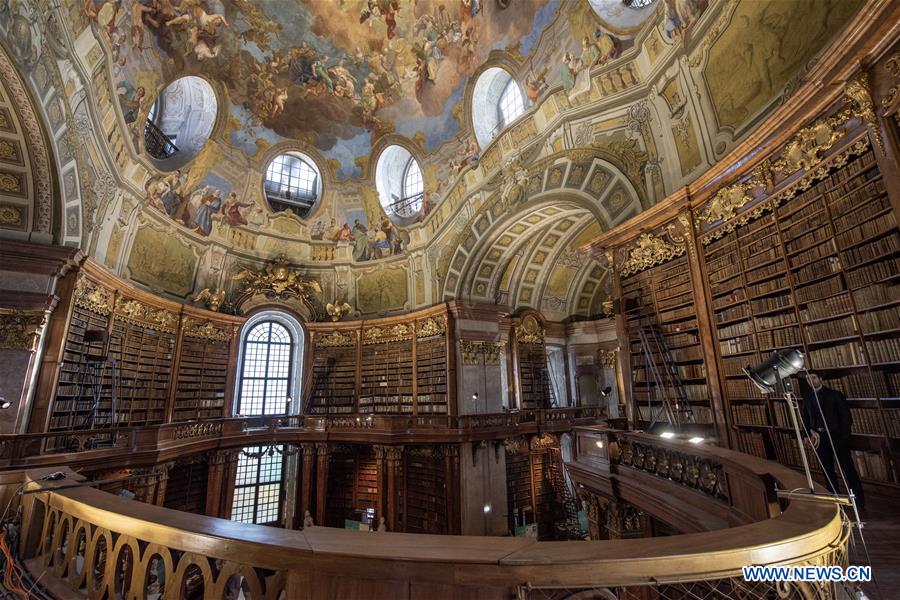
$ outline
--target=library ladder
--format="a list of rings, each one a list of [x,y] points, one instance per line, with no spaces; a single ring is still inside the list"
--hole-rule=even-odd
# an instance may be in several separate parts
[[[669,423],[676,427],[688,423],[694,423],[695,419],[682,382],[678,374],[669,349],[659,328],[655,326],[641,324],[638,328],[638,336],[640,341],[646,369],[649,381],[653,383]],[[650,425],[651,429],[655,425],[659,412],[653,415]]]
[[[565,531],[568,539],[584,539],[585,533],[582,528],[579,518],[578,504],[570,482],[566,477],[564,461],[563,462],[560,448],[552,448],[548,450],[547,477],[557,499],[562,505],[565,517]]]

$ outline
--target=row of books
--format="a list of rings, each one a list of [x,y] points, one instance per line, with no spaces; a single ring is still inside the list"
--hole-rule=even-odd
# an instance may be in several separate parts
[[[735,423],[741,425],[764,425],[768,424],[768,418],[765,404],[732,404],[732,416]]]
[[[883,435],[883,430],[880,416],[879,415],[879,409],[875,408],[863,408],[851,407],[850,409],[852,420],[852,432],[856,434],[866,434]]]
[[[806,304],[800,311],[801,318],[804,322],[812,320],[823,319],[847,313],[853,310],[852,304],[849,293],[833,296]]]
[[[894,285],[883,283],[880,283],[858,289],[853,292],[854,299],[859,309],[865,309],[882,305],[894,302],[900,302],[900,285]],[[900,274],[900,259],[897,263],[898,270],[894,274]]]
[[[900,338],[884,338],[886,339],[868,340],[866,344],[870,359],[874,363],[895,363],[900,362]]]
[[[760,350],[768,350],[776,348],[783,348],[801,345],[800,334],[800,329],[797,327],[789,327],[765,331],[757,334],[758,341]]]
[[[862,263],[900,250],[900,235],[895,231],[890,235],[850,249],[844,253],[847,258],[849,266],[858,265]]]
[[[846,275],[849,286],[854,289],[873,283],[877,283],[890,278],[896,278],[900,272],[900,258],[897,257],[875,262],[849,272]]]

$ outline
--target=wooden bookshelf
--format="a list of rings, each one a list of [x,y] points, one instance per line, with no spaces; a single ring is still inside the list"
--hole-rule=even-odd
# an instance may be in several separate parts
[[[191,457],[178,462],[169,470],[164,501],[164,507],[190,513],[204,515],[206,508],[206,500],[208,484],[209,463],[199,457]]]
[[[639,421],[666,420],[655,384],[650,372],[638,333],[641,328],[656,328],[663,340],[697,423],[712,424],[710,395],[707,383],[707,371],[698,330],[698,321],[695,306],[694,287],[686,256],[679,256],[661,264],[650,267],[621,278],[622,299],[630,360],[634,376],[631,383],[634,406]],[[652,359],[659,364],[666,358],[653,354]]]
[[[448,533],[447,499],[448,489],[444,457],[432,447],[413,447],[407,449],[406,461],[405,504],[406,508],[405,531],[415,533],[430,533],[441,534]]]
[[[800,348],[807,356],[807,367],[820,373],[828,386],[842,391],[850,402],[853,419],[852,447],[855,461],[862,479],[881,483],[897,483],[898,417],[900,410],[900,274],[900,230],[871,147],[840,166],[835,162],[797,193],[707,244],[703,250],[712,301],[713,322],[718,340],[724,391],[737,444],[740,450],[796,466],[801,463],[784,401],[762,396],[741,371],[741,366],[757,364],[773,351],[784,348]]]
[[[514,330],[516,364],[518,379],[520,409],[539,409],[550,408],[552,403],[552,396],[550,379],[548,371],[547,356],[544,339],[544,324],[536,313],[529,312],[516,320]]]
[[[350,445],[340,445],[332,448],[329,454],[326,513],[326,526],[344,528],[346,519],[359,521],[364,519],[367,512],[376,509],[379,490],[375,453],[372,446]]]
[[[310,350],[307,365],[310,373],[307,385],[308,393],[305,405],[307,414],[352,414],[357,413],[377,415],[394,414],[450,414],[449,397],[450,373],[447,305],[442,305],[396,318],[389,318],[331,324],[321,323],[307,324],[311,334]]]
[[[48,427],[48,431],[63,431],[106,426],[142,426],[189,419],[224,417],[228,411],[234,370],[236,335],[244,319],[223,315],[165,300],[121,281],[88,259],[76,276],[72,312],[68,321]],[[94,402],[88,379],[81,383],[85,365],[91,357],[108,356],[99,376],[100,406],[91,424],[90,417]],[[92,330],[105,333],[106,341],[85,344],[85,333]],[[112,362],[116,367],[116,415],[112,420],[110,409],[113,389]]]

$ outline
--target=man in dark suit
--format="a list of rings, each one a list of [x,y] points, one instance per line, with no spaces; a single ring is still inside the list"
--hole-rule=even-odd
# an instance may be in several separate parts
[[[853,492],[859,509],[864,507],[864,496],[861,482],[852,459],[850,445],[852,418],[847,400],[844,394],[839,391],[824,386],[818,374],[809,371],[807,378],[808,389],[805,390],[802,414],[804,423],[809,433],[806,442],[815,449],[827,478],[827,486],[832,492],[836,492],[840,478],[835,475],[835,455],[849,487]]]

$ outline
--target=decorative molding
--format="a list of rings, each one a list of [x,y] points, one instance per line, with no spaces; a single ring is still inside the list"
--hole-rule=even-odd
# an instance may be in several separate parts
[[[369,344],[381,343],[411,339],[414,335],[414,326],[400,323],[398,324],[384,328],[377,326],[364,329],[363,334],[363,344]]]
[[[223,423],[192,423],[178,426],[174,429],[173,438],[175,440],[186,439],[198,437],[214,436],[221,435],[223,428]]]
[[[503,342],[484,342],[482,348],[484,359],[484,365],[500,365],[500,357],[505,345]]]
[[[79,274],[76,284],[75,293],[75,304],[92,312],[105,316],[109,315],[112,310],[114,293],[113,292],[90,280],[83,274]]]
[[[256,271],[246,268],[230,279],[242,282],[235,304],[239,310],[255,298],[262,297],[269,301],[283,301],[296,300],[310,311],[311,317],[318,313],[317,306],[318,302],[315,295],[321,294],[322,290],[317,280],[303,276],[300,270],[289,265],[286,256],[282,255],[267,264],[262,270]]]
[[[481,364],[479,356],[482,352],[482,346],[483,342],[477,341],[472,341],[460,339],[458,342],[462,363],[465,365],[477,365]]]
[[[634,244],[627,252],[627,258],[621,268],[621,274],[626,276],[666,262],[684,254],[685,250],[684,242],[669,242],[651,233],[642,233]]]
[[[521,323],[517,325],[515,329],[516,339],[517,343],[534,344],[544,344],[544,331],[542,327],[535,316],[529,314],[522,319]]]
[[[598,363],[604,368],[615,368],[618,357],[618,350],[612,350],[600,349],[598,352]]]
[[[826,178],[835,169],[842,168],[852,157],[865,153],[870,147],[870,143],[867,137],[863,136],[855,142],[845,151],[829,159],[825,165],[821,165],[816,169],[807,173],[783,189],[758,203],[751,209],[740,214],[726,222],[720,227],[704,235],[701,239],[701,244],[706,245],[733,231],[739,227],[761,216],[766,212],[773,210],[783,203],[811,187],[815,182]]]
[[[699,225],[710,224],[730,219],[736,214],[738,210],[751,201],[752,197],[748,192],[754,187],[749,183],[738,183],[719,190],[713,199],[700,210],[697,219]]]
[[[147,306],[138,301],[119,297],[116,301],[114,311],[116,316],[126,321],[159,330],[172,333],[176,331],[179,316],[164,309],[156,309]]]
[[[216,325],[211,321],[189,317],[185,317],[182,323],[182,327],[185,336],[192,337],[214,341],[227,342],[231,340],[233,335],[231,328],[226,325]]]
[[[535,450],[558,447],[559,445],[559,440],[554,434],[544,433],[543,434],[530,437],[529,445],[532,450]]]
[[[706,458],[692,456],[676,450],[633,441],[626,438],[617,439],[619,452],[612,457],[612,462],[647,472],[697,490],[716,498],[728,500],[727,482],[722,465]]]
[[[430,337],[440,335],[445,335],[447,324],[446,316],[441,315],[436,317],[430,317],[422,321],[417,322],[416,326],[417,328],[416,334],[418,338]]]
[[[40,311],[0,308],[0,349],[11,350],[33,351],[39,338],[43,328],[47,321],[47,313]]]
[[[900,124],[900,91],[900,50],[891,56],[884,64],[884,68],[892,77],[892,86],[881,98],[882,111],[885,116],[893,115],[896,121]]]
[[[327,334],[323,334],[319,332],[313,332],[314,347],[330,347],[355,346],[358,338],[358,329],[351,333],[343,333],[337,329]]]

